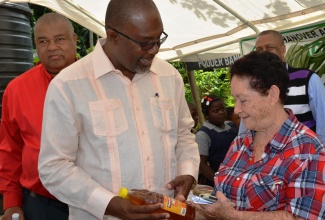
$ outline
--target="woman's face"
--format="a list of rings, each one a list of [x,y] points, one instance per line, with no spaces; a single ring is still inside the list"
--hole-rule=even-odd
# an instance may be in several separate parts
[[[209,107],[207,112],[206,117],[210,123],[215,125],[218,127],[223,127],[227,116],[226,111],[226,109],[223,102],[221,101],[213,101]]]
[[[265,130],[267,127],[267,123],[270,119],[270,113],[269,109],[271,108],[270,103],[269,96],[263,96],[258,92],[252,89],[250,85],[250,79],[244,78],[239,78],[236,76],[234,76],[231,81],[231,88],[232,94],[235,100],[235,107],[234,112],[239,115],[239,116],[243,121],[247,129],[258,131],[261,130]]]

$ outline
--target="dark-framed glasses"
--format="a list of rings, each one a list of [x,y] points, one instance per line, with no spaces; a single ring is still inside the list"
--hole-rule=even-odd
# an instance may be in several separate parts
[[[143,51],[147,51],[153,48],[156,43],[158,46],[159,47],[165,42],[168,36],[164,31],[162,32],[163,36],[158,41],[154,42],[145,42],[145,43],[137,41],[122,33],[111,27],[107,25],[107,27],[116,32],[127,39],[139,45]]]

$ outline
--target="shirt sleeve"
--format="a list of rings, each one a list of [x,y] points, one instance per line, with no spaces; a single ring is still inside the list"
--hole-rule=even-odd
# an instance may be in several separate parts
[[[309,155],[309,158],[303,161],[299,161],[297,165],[298,167],[294,173],[297,173],[292,176],[293,181],[288,184],[286,191],[286,197],[288,198],[289,204],[286,209],[294,215],[302,218],[303,219],[324,219],[324,210],[323,203],[325,196],[325,189],[324,191],[325,184],[324,180],[325,158],[325,152],[323,148],[320,153],[316,153],[312,155]],[[301,172],[296,172],[297,170],[301,170]]]
[[[312,112],[314,118],[316,122],[316,132],[319,137],[320,137],[321,141],[325,144],[325,88],[319,76],[315,73],[316,74],[312,74],[311,78],[310,78],[308,86],[309,102]]]
[[[9,84],[3,96],[2,103],[2,116],[0,130],[0,191],[3,196],[3,208],[6,209],[10,207],[17,206],[22,206],[22,188],[19,181],[22,171],[21,167],[22,161],[22,152],[23,142],[17,122],[16,122],[13,110],[19,108],[18,106],[12,106],[16,103],[13,99]],[[16,102],[17,105],[20,102]]]
[[[195,134],[191,133],[191,129],[194,123],[192,118],[187,104],[185,99],[185,95],[184,84],[182,79],[179,73],[177,72],[178,77],[175,79],[177,80],[176,85],[176,89],[179,88],[178,94],[178,98],[179,102],[175,104],[179,104],[179,108],[178,113],[179,114],[178,121],[178,128],[177,135],[178,135],[176,148],[177,166],[177,175],[192,175],[197,181],[198,175],[199,165],[200,159],[197,145],[195,141]],[[176,69],[173,71],[177,71]]]
[[[97,182],[91,178],[91,176],[76,164],[75,161],[77,156],[80,126],[75,118],[71,100],[70,93],[63,88],[59,81],[56,85],[53,79],[48,89],[45,101],[43,119],[41,145],[38,168],[41,181],[46,188],[61,201],[70,205],[84,209],[99,219],[103,218],[106,209],[109,202],[115,195],[103,187]]]
[[[210,138],[207,133],[206,133],[203,131],[198,131],[195,136],[195,140],[198,145],[200,155],[209,156],[209,148],[211,144],[211,142]]]

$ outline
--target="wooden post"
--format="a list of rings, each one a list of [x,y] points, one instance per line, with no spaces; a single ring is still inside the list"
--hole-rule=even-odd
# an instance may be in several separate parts
[[[89,31],[89,44],[90,48],[93,48],[94,47],[93,40],[93,32]]]
[[[202,112],[201,105],[201,97],[199,97],[199,95],[198,91],[194,74],[194,70],[188,71],[187,69],[188,80],[189,78],[190,87],[192,95],[194,102],[194,103],[197,107],[198,114],[199,118],[198,125],[200,128],[205,120]]]

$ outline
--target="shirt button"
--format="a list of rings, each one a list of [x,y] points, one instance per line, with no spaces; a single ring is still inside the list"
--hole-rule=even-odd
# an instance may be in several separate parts
[[[250,162],[252,159],[253,158],[249,158]]]
[[[218,171],[214,174],[219,174],[219,171]]]
[[[261,164],[262,164],[262,161],[258,162]]]
[[[262,181],[259,182],[261,183],[259,184],[264,185],[264,182]]]
[[[240,178],[238,177],[235,179],[240,180]]]
[[[147,158],[148,162],[150,159],[149,155]]]

